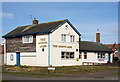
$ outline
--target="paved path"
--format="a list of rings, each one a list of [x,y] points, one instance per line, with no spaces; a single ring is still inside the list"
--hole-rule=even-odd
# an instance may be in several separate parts
[[[27,75],[19,75],[7,74],[3,74],[2,78],[4,79],[2,80],[118,80],[118,75],[117,74],[118,70],[115,70],[111,71],[101,72],[86,74],[64,74],[64,76],[62,77],[54,77],[40,76],[32,76],[30,75],[31,76]]]

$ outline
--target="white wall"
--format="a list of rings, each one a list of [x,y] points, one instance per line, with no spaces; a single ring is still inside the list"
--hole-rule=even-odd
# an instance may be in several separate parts
[[[82,59],[79,59],[83,62],[90,62],[103,63],[107,63],[108,59],[108,53],[105,53],[105,57],[104,61],[99,61],[97,53],[98,55],[98,53],[91,52],[87,52],[87,59],[84,59],[84,52],[80,53],[82,54]]]
[[[74,65],[79,65],[81,62],[76,61],[76,58],[79,57],[79,43],[76,41],[79,41],[79,36],[67,22],[64,24],[53,32],[54,33],[50,34],[50,64],[53,66],[60,66],[67,65],[65,66]],[[68,34],[76,36],[75,37],[75,42],[71,43],[72,42],[62,42],[61,39],[61,35],[63,34]],[[73,59],[69,59],[71,60],[67,59],[65,60],[61,59],[61,53],[62,51],[69,52],[73,52],[76,54],[74,56],[76,57]],[[53,45],[56,45],[61,46],[59,45],[64,46],[72,46],[72,48],[67,48],[53,47]],[[67,30],[65,29],[66,27],[64,26],[68,25],[68,29]],[[78,51],[75,50],[78,49]]]
[[[33,66],[37,66],[38,65],[36,61],[37,57],[36,52],[21,52],[20,55],[20,65]]]
[[[11,53],[6,53],[7,57],[7,65],[15,65],[16,63],[16,53]],[[12,62],[10,58],[11,54],[12,54],[13,56],[13,60]]]
[[[40,66],[48,66],[48,40],[48,34],[44,35],[37,35],[36,38],[36,49],[37,59],[35,60],[39,65]],[[41,47],[39,46],[43,46],[46,45],[46,47]],[[40,40],[42,39],[45,39],[45,41]],[[44,51],[42,51],[42,48],[44,48]],[[44,43],[42,44],[40,44],[42,42]],[[43,42],[47,42],[47,43],[45,43]]]

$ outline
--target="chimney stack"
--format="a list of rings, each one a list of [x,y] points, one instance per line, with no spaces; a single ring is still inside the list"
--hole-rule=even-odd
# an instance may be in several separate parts
[[[33,26],[34,24],[38,24],[38,19],[37,21],[35,17],[34,19],[33,22]]]
[[[96,38],[96,42],[100,43],[100,36],[99,29],[97,29]]]

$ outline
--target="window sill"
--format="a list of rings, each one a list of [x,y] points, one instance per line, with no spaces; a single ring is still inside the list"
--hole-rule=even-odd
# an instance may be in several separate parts
[[[69,59],[60,59],[63,60],[76,60],[73,58]]]

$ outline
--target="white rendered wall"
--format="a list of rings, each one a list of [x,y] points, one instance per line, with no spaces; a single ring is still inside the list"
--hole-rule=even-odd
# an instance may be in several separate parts
[[[20,65],[33,66],[37,66],[38,65],[36,61],[37,57],[36,52],[21,52],[20,55]]]
[[[82,54],[82,59],[78,59],[81,61],[84,62],[89,62],[102,63],[107,63],[108,59],[108,53],[105,53],[105,58],[103,60],[105,61],[99,61],[97,53],[91,52],[87,52],[87,59],[84,59],[84,52],[80,53]]]
[[[36,35],[36,49],[37,59],[35,60],[39,65],[40,66],[48,66],[48,40],[48,34],[44,35]],[[45,39],[45,41],[40,41],[42,40],[40,39]],[[43,46],[46,45],[46,47],[40,47]],[[42,51],[42,48],[44,48],[44,51]],[[44,43],[43,44],[39,44],[42,42]],[[45,43],[43,42],[47,42],[47,43]]]
[[[16,53],[10,53],[6,53],[7,57],[7,65],[15,65],[16,63]],[[13,62],[10,58],[11,54],[13,55]]]
[[[53,32],[54,33],[50,34],[50,64],[53,66],[65,66],[63,65],[67,66],[74,65],[78,65],[82,63],[75,60],[77,59],[75,58],[79,57],[79,42],[78,44],[79,40],[79,36],[67,22],[64,24]],[[63,34],[68,34],[76,36],[75,37],[75,42],[71,43],[72,42],[62,42],[61,39],[61,35]],[[74,59],[61,59],[61,53],[62,51],[65,52],[63,51],[68,52],[74,52]],[[67,48],[53,47],[53,45],[56,45],[61,46],[59,45],[64,46],[72,46],[72,48]],[[65,27],[67,24],[68,26],[67,31],[65,28],[67,27]],[[78,49],[78,51],[75,50]]]

